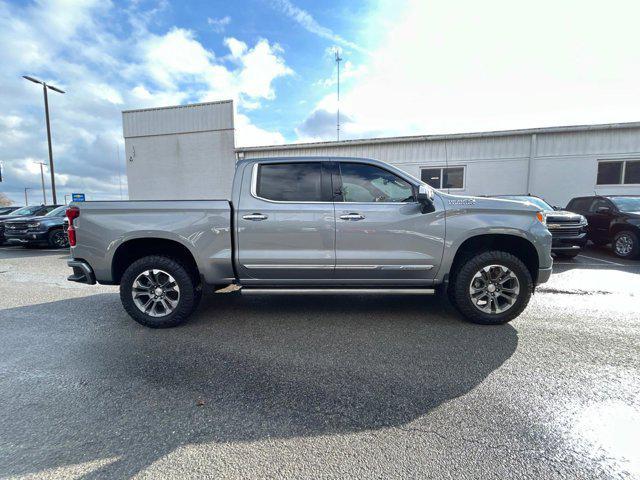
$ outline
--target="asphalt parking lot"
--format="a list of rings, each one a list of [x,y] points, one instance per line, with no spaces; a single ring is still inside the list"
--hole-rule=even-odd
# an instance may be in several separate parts
[[[486,327],[463,323],[445,300],[435,297],[242,297],[236,294],[207,296],[191,323],[173,330],[149,330],[133,322],[122,310],[116,288],[67,283],[66,252],[0,246],[0,478],[164,478],[189,477],[260,478],[640,478],[640,451],[637,447],[640,418],[640,262],[619,261],[605,250],[590,249],[573,261],[558,261],[550,282],[540,287],[526,311],[508,326]]]

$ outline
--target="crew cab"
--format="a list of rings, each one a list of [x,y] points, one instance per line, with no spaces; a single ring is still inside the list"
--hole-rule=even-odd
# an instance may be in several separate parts
[[[286,158],[245,159],[237,161],[231,200],[131,201],[75,202],[68,208],[71,281],[120,285],[120,298],[125,309],[135,321],[150,327],[168,327],[182,324],[198,305],[203,289],[220,291],[232,284],[242,294],[433,294],[437,290],[447,292],[455,307],[470,321],[489,325],[509,322],[524,310],[536,285],[547,281],[552,271],[551,238],[541,210],[533,205],[509,200],[455,196],[438,191],[393,166],[375,160],[355,158]]]
[[[597,245],[612,244],[613,251],[618,257],[632,259],[640,256],[640,196],[624,195],[615,195],[607,196],[599,195],[595,196],[577,197],[572,199],[567,206],[568,210],[584,215],[589,222],[588,233],[588,239]]]

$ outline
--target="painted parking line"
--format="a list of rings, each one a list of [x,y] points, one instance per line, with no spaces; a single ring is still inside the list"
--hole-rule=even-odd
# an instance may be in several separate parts
[[[590,260],[593,260],[617,266],[623,266],[621,267],[628,266],[620,263],[602,259],[585,255],[581,253],[577,256],[579,257],[586,258]]]

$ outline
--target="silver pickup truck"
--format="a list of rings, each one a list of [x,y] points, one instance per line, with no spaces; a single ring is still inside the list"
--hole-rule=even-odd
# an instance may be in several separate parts
[[[237,162],[231,200],[136,201],[106,201],[73,203],[68,210],[72,274],[69,281],[119,285],[122,304],[132,318],[148,327],[171,327],[183,323],[197,307],[204,289],[221,290],[234,284],[241,294],[371,294],[428,294],[445,291],[456,308],[470,321],[485,324],[506,323],[519,315],[525,308],[536,285],[547,281],[552,271],[551,235],[546,227],[544,214],[531,205],[509,200],[456,196],[437,191],[393,166],[369,158],[253,158]]]

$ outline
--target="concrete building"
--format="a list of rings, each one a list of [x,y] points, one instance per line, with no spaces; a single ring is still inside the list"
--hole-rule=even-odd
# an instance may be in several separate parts
[[[231,101],[147,110],[123,112],[130,199],[155,198],[213,198],[228,197],[236,158],[311,156],[361,157],[374,158],[391,163],[437,188],[465,195],[520,194],[530,193],[543,197],[552,204],[563,206],[574,196],[597,194],[640,194],[640,122],[443,135],[428,135],[236,148],[234,156],[233,107]]]
[[[153,199],[186,199],[229,198],[235,165],[234,142],[233,104],[231,100],[219,102],[127,111],[123,111],[123,128],[125,144],[129,196],[130,200]]]

